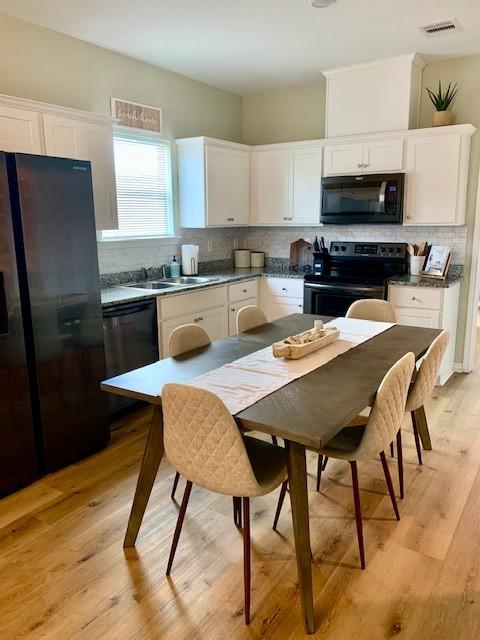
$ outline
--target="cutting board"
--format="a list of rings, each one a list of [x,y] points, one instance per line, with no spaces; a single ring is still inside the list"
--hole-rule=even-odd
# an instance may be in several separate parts
[[[313,245],[303,239],[300,239],[290,244],[290,259],[289,266],[291,270],[302,272],[311,270],[313,259]]]

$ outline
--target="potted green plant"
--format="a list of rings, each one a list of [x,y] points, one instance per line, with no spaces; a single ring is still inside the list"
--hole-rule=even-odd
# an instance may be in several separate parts
[[[426,87],[426,90],[436,110],[433,119],[433,126],[443,126],[452,124],[452,116],[451,111],[448,110],[457,93],[457,84],[455,83],[453,87],[450,82],[447,89],[444,93],[442,89],[441,81],[439,81],[438,91],[435,92]]]

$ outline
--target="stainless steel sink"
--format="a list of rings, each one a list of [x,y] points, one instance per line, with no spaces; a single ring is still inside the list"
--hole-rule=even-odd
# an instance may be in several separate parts
[[[126,285],[131,288],[142,289],[148,289],[153,291],[158,290],[174,288],[178,287],[179,283],[176,284],[171,282],[157,281],[151,281],[147,282],[144,282]]]
[[[165,278],[164,283],[170,283],[178,285],[197,284],[203,284],[219,280],[219,277],[208,277],[186,276],[181,277]]]

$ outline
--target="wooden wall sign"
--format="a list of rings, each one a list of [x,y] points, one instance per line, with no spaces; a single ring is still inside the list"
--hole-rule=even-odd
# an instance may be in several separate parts
[[[112,116],[117,119],[119,125],[139,129],[162,133],[162,113],[161,109],[147,105],[131,102],[116,98],[111,98],[111,104]]]

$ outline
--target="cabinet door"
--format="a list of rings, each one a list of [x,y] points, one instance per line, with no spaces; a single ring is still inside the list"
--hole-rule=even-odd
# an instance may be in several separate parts
[[[380,173],[394,171],[402,171],[403,167],[403,152],[404,142],[403,137],[389,140],[377,140],[370,142],[364,144],[363,157],[363,167],[364,173]]]
[[[270,322],[294,313],[303,313],[303,300],[296,298],[270,297],[268,304],[268,319]]]
[[[113,147],[113,135],[112,126],[85,122],[82,126],[82,132],[81,155],[92,163],[92,177],[95,213],[96,225],[97,229],[113,229],[118,228],[118,221],[116,199],[116,192]]]
[[[0,106],[0,150],[10,152],[41,154],[43,153],[40,134],[40,114],[33,111],[18,109],[4,106]]]
[[[426,328],[441,328],[441,313],[437,311],[411,308],[400,308],[396,307],[395,309],[398,321],[399,324]]]
[[[322,165],[322,149],[294,153],[293,158],[293,222],[300,224],[319,224],[320,220],[321,187]]]
[[[250,160],[248,151],[234,150],[207,145],[205,149],[206,159],[206,192],[207,214],[207,226],[230,226],[245,225],[249,224],[250,204]]]
[[[291,222],[292,171],[291,154],[287,151],[266,151],[264,152],[253,152],[252,157],[252,224],[276,225]]]
[[[61,157],[76,159],[88,159],[82,147],[83,123],[70,118],[65,118],[49,114],[44,114],[43,119],[44,131],[46,154],[50,156]]]
[[[186,324],[194,323],[202,327],[208,334],[212,342],[227,337],[228,333],[228,321],[227,308],[223,306],[221,307],[199,312],[195,314],[186,315],[171,319],[167,321],[162,321],[161,325],[162,343],[162,353],[163,357],[169,357],[169,352],[168,343],[171,332],[177,327]]]
[[[324,171],[325,175],[333,175],[356,174],[363,172],[363,143],[352,143],[348,144],[325,145],[325,166]]]
[[[456,134],[434,135],[409,138],[407,142],[406,181],[406,209],[404,219],[404,224],[415,225],[448,225],[461,224],[463,221],[457,217],[461,137]]]
[[[242,302],[231,303],[228,308],[228,318],[229,332],[229,336],[237,335],[236,322],[236,318],[239,310],[247,306],[253,305],[257,305],[257,297],[248,299],[240,301]]]

